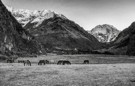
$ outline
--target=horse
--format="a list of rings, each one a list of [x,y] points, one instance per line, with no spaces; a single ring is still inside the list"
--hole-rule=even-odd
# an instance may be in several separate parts
[[[71,65],[71,62],[67,60],[65,60],[64,62],[63,60],[63,65],[68,64],[66,65]]]
[[[57,63],[57,65],[61,65],[63,62],[63,60],[59,60]]]
[[[49,64],[49,61],[47,60],[44,61],[46,62],[44,63]]]
[[[38,63],[38,65],[40,65],[44,64],[45,66],[46,62],[45,60],[40,60]]]
[[[7,63],[13,63],[14,61],[14,59],[7,59]]]
[[[31,62],[28,60],[23,60],[24,66],[27,64],[29,66],[31,66]]]
[[[84,60],[83,64],[89,64],[89,60]]]
[[[66,65],[71,65],[71,62],[67,60],[59,60],[57,64],[58,65],[63,65],[68,64]]]

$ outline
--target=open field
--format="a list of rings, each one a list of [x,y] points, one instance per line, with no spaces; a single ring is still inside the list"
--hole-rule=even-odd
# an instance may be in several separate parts
[[[135,86],[135,61],[134,57],[120,56],[119,57],[115,56],[111,56],[91,55],[82,55],[56,56],[50,55],[52,56],[40,56],[37,58],[18,58],[21,59],[28,59],[32,62],[32,66],[23,66],[23,64],[15,63],[3,63],[5,62],[0,63],[0,86]],[[67,59],[73,63],[72,65],[62,65],[50,64],[39,66],[38,67],[37,62],[41,59],[46,59],[51,61],[55,63],[60,59]],[[86,59],[89,59],[91,64],[86,65],[82,64],[78,64],[81,63]]]
[[[30,67],[27,66],[27,67],[22,66],[21,63],[19,66],[17,63],[11,64],[13,65],[9,64],[1,63],[0,66],[0,86],[135,86],[135,82],[130,82],[135,80],[135,64],[107,64],[109,65],[104,64],[100,64],[82,65],[77,64],[72,65],[68,65],[62,66],[64,65],[59,65],[59,66],[54,64],[52,65],[40,66],[34,65]]]

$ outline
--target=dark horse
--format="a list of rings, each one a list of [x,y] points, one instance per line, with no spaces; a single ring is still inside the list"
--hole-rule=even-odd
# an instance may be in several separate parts
[[[23,60],[24,66],[26,65],[31,66],[31,62],[28,60]]]
[[[49,64],[49,61],[47,60],[44,61],[46,62],[44,63]]]
[[[64,60],[59,60],[57,63],[57,65],[62,65],[63,61]]]
[[[89,60],[84,60],[83,64],[89,64]]]
[[[46,62],[45,60],[40,60],[38,63],[38,65],[40,65],[44,64],[45,66]]]
[[[7,63],[14,63],[14,59],[7,59]]]
[[[58,65],[63,65],[68,64],[66,65],[71,65],[71,62],[67,60],[59,60],[57,64]]]
[[[47,60],[40,60],[38,63],[38,65],[40,65],[45,64],[43,65],[48,64],[49,64],[49,61]]]

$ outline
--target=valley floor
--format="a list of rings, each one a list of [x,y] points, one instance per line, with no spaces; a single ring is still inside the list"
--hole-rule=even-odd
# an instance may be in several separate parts
[[[103,56],[95,56],[94,55],[95,59],[91,57],[93,56],[88,55],[75,55],[71,56],[47,56],[36,58],[22,58],[31,60],[32,64],[32,66],[23,66],[23,64],[19,63],[0,63],[0,86],[135,86],[135,67],[134,58],[132,57],[123,56],[121,57],[115,57],[115,60],[113,57],[109,56],[104,56],[104,58],[101,57]],[[62,65],[50,64],[39,66],[37,64],[38,60],[43,58],[51,60],[53,62],[58,60],[59,59],[65,59],[62,57],[66,57],[74,64],[70,65]],[[92,63],[87,65],[83,64],[78,64],[81,63],[84,59],[88,59],[89,56],[90,56],[89,60],[91,59],[96,64],[92,64]],[[125,58],[125,60],[122,60],[121,62],[120,58]],[[100,60],[104,63],[100,63],[99,61]],[[108,61],[110,61],[111,63],[109,65]],[[112,58],[114,59],[111,61],[110,60]],[[107,57],[110,58],[110,59],[107,59]],[[99,60],[97,59],[95,58],[99,58]],[[131,61],[129,60],[132,59]],[[127,61],[126,59],[127,57]],[[76,65],[75,63],[76,61]]]

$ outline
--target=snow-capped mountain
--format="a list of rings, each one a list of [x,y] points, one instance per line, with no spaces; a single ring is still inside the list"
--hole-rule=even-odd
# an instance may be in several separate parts
[[[115,28],[114,26],[106,24],[102,25],[99,25],[94,28],[90,31],[88,32],[94,36],[96,37],[94,38],[96,38],[101,42],[110,42],[115,40],[115,39],[118,35],[120,31]]]
[[[55,16],[60,16],[58,17],[66,18],[64,15],[60,14],[56,14],[55,12],[48,10],[36,10],[32,11],[34,10],[20,9],[15,9],[12,7],[7,6],[7,8],[11,13],[18,21],[21,25],[22,23],[23,28],[28,22],[32,21],[33,23],[37,23],[36,27],[37,26],[43,21],[43,20],[51,18]]]
[[[74,49],[76,49],[80,50],[80,53],[84,53],[84,51],[88,53],[89,53],[94,49],[98,49],[102,47],[102,43],[99,42],[94,36],[90,34],[77,24],[74,22],[65,17],[64,15],[55,13],[55,12],[45,10],[41,11],[36,10],[34,11],[27,10],[21,9],[17,10],[10,7],[9,10],[12,14],[22,25],[25,29],[26,30],[40,42],[48,51],[49,52],[53,52],[56,48],[56,50],[59,49],[65,50],[65,49],[69,50],[74,51]],[[67,52],[66,50],[65,52]]]

